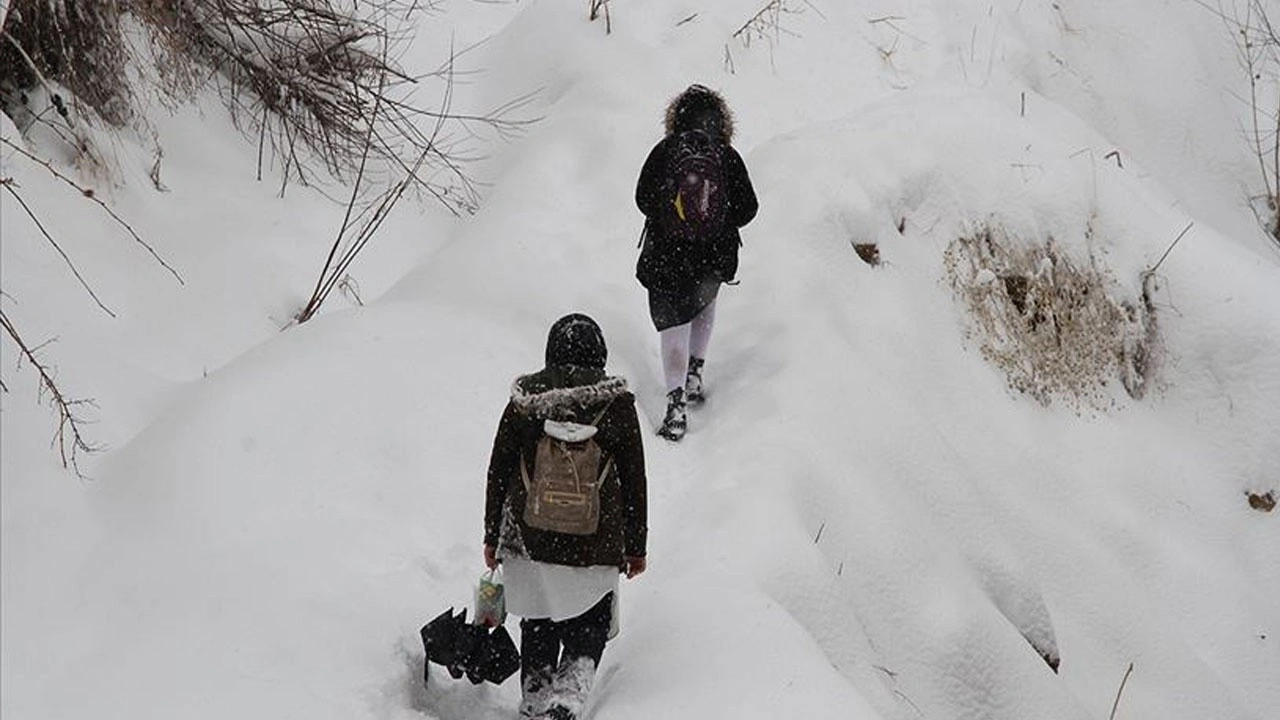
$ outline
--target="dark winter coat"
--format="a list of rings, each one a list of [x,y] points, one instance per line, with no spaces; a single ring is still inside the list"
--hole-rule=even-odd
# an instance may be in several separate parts
[[[606,376],[602,368],[551,365],[539,372],[517,378],[497,431],[488,472],[485,517],[485,543],[499,548],[499,556],[521,555],[537,561],[574,566],[609,565],[623,567],[625,557],[646,555],[647,515],[646,483],[642,439],[634,398],[622,378]],[[524,523],[523,514],[527,495],[520,471],[521,461],[532,476],[534,452],[547,418],[589,424],[608,404],[595,437],[606,457],[613,456],[613,467],[600,488],[600,525],[594,536],[569,535],[531,528]]]
[[[637,265],[636,278],[648,289],[669,292],[689,292],[705,281],[729,282],[736,277],[740,239],[739,228],[749,223],[757,213],[758,202],[745,165],[740,155],[730,144],[733,132],[732,116],[721,96],[703,86],[693,85],[669,104],[666,115],[666,136],[651,151],[642,168],[636,190],[636,205],[646,217],[643,246]],[[665,235],[657,218],[668,198],[665,187],[676,135],[690,129],[701,129],[722,143],[726,187],[727,213],[725,228],[721,236],[697,247]]]

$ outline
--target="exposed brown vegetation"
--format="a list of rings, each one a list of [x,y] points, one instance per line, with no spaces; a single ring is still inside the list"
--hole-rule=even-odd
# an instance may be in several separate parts
[[[1268,491],[1264,493],[1245,492],[1250,507],[1261,512],[1271,512],[1276,507],[1276,499],[1273,491]]]
[[[1046,404],[1057,398],[1077,407],[1105,408],[1110,402],[1104,388],[1116,380],[1132,398],[1144,397],[1154,376],[1154,352],[1158,337],[1154,308],[1142,298],[1122,298],[1119,287],[1092,257],[1083,262],[1060,250],[1052,241],[1030,242],[1011,237],[996,227],[985,226],[957,240],[946,250],[945,263],[951,286],[968,313],[971,323],[967,336],[977,344],[984,357],[1004,372],[1011,387]]]
[[[48,114],[45,107],[23,107],[31,89],[45,88],[64,115],[60,87],[112,125],[121,125],[133,118],[134,92],[127,79],[128,64],[142,49],[130,47],[121,32],[126,17],[146,27],[161,80],[155,89],[169,102],[183,102],[207,82],[217,82],[235,123],[259,145],[259,180],[267,162],[281,169],[281,192],[291,182],[307,183],[316,168],[342,178],[368,163],[368,170],[399,178],[422,160],[424,172],[412,172],[412,186],[461,214],[476,209],[478,194],[465,169],[468,158],[462,146],[481,125],[502,135],[528,122],[508,118],[528,97],[483,114],[455,113],[451,106],[452,61],[428,73],[412,75],[394,62],[417,15],[433,6],[420,0],[368,0],[354,4],[336,0],[194,0],[179,3],[163,0],[16,0],[4,23],[4,42],[0,44],[0,104],[21,129]],[[427,79],[441,80],[442,96],[437,108],[423,107],[410,99],[413,91]]]
[[[853,247],[859,258],[869,265],[875,267],[881,263],[880,254],[878,247],[875,243],[860,243],[854,242]]]
[[[0,41],[0,94],[6,95],[5,101],[21,104],[23,92],[51,80],[69,90],[73,97],[56,101],[76,99],[87,104],[109,123],[122,124],[131,117],[130,91],[126,71],[128,51],[120,26],[122,14],[127,9],[126,0],[12,0],[4,19]],[[44,112],[46,108],[32,108],[34,116]],[[63,116],[65,111],[55,107]]]

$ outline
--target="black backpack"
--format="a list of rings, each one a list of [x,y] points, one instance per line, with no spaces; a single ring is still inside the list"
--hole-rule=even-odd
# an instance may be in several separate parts
[[[724,146],[703,130],[687,130],[676,135],[669,154],[659,221],[667,236],[693,242],[712,242],[719,236],[725,228],[728,202],[724,168]]]

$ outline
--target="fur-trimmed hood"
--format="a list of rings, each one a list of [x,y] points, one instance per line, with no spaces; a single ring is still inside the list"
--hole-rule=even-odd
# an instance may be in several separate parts
[[[557,420],[571,419],[587,408],[599,407],[628,392],[628,386],[625,378],[605,375],[601,370],[568,366],[546,368],[540,372],[517,377],[511,388],[511,401],[517,411],[525,416]]]
[[[726,145],[731,142],[734,132],[734,121],[732,113],[723,97],[717,92],[699,84],[694,84],[687,88],[669,102],[666,109],[664,120],[665,134],[669,136],[691,129],[702,129],[698,120],[709,114],[716,118],[721,138]]]

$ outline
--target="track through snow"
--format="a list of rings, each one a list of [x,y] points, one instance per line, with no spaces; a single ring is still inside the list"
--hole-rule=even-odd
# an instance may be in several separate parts
[[[1106,717],[1126,666],[1135,663],[1117,718],[1262,720],[1280,706],[1278,517],[1248,508],[1244,491],[1280,490],[1280,262],[1239,197],[1254,165],[1236,137],[1234,48],[1193,3],[1084,1],[1062,8],[1005,0],[968,8],[946,0],[820,2],[783,22],[791,33],[746,47],[727,38],[761,3],[614,2],[611,36],[576,3],[529,0],[509,3],[454,2],[427,23],[408,61],[434,67],[444,41],[487,41],[461,58],[485,72],[457,89],[456,108],[489,108],[538,87],[537,124],[476,166],[492,184],[480,214],[462,221],[399,209],[354,270],[367,279],[367,308],[332,308],[307,325],[275,333],[328,242],[342,210],[300,190],[281,202],[270,187],[244,186],[253,155],[213,105],[163,121],[171,195],[145,191],[149,148],[123,146],[129,185],[114,192],[194,280],[178,292],[105,251],[91,256],[124,312],[115,326],[54,292],[66,282],[13,212],[4,212],[3,284],[26,305],[49,299],[39,332],[68,329],[63,375],[97,380],[112,450],[94,460],[91,483],[69,481],[46,451],[47,418],[24,371],[5,376],[3,478],[2,712],[6,718],[276,718],[402,720],[514,719],[519,689],[454,682],[437,668],[423,690],[417,627],[447,607],[466,605],[479,572],[484,465],[511,379],[540,365],[547,326],[566,311],[588,311],[605,328],[611,370],[630,379],[648,427],[663,413],[656,338],[633,272],[640,220],[631,193],[669,97],[693,80],[721,88],[738,114],[740,147],[762,200],[760,217],[745,229],[740,285],[723,290],[706,375],[709,397],[678,446],[649,435],[650,571],[622,588],[622,633],[607,649],[588,714],[593,718],[1091,719]],[[1160,268],[1161,390],[1141,402],[1108,385],[1113,408],[1081,414],[1014,395],[965,334],[966,316],[947,285],[942,255],[957,236],[987,222],[1101,265],[1127,293],[1189,221],[1196,225]],[[97,217],[69,199],[58,221],[97,239]],[[867,267],[851,243],[876,242],[884,263]],[[54,195],[36,173],[14,168],[24,185]]]

